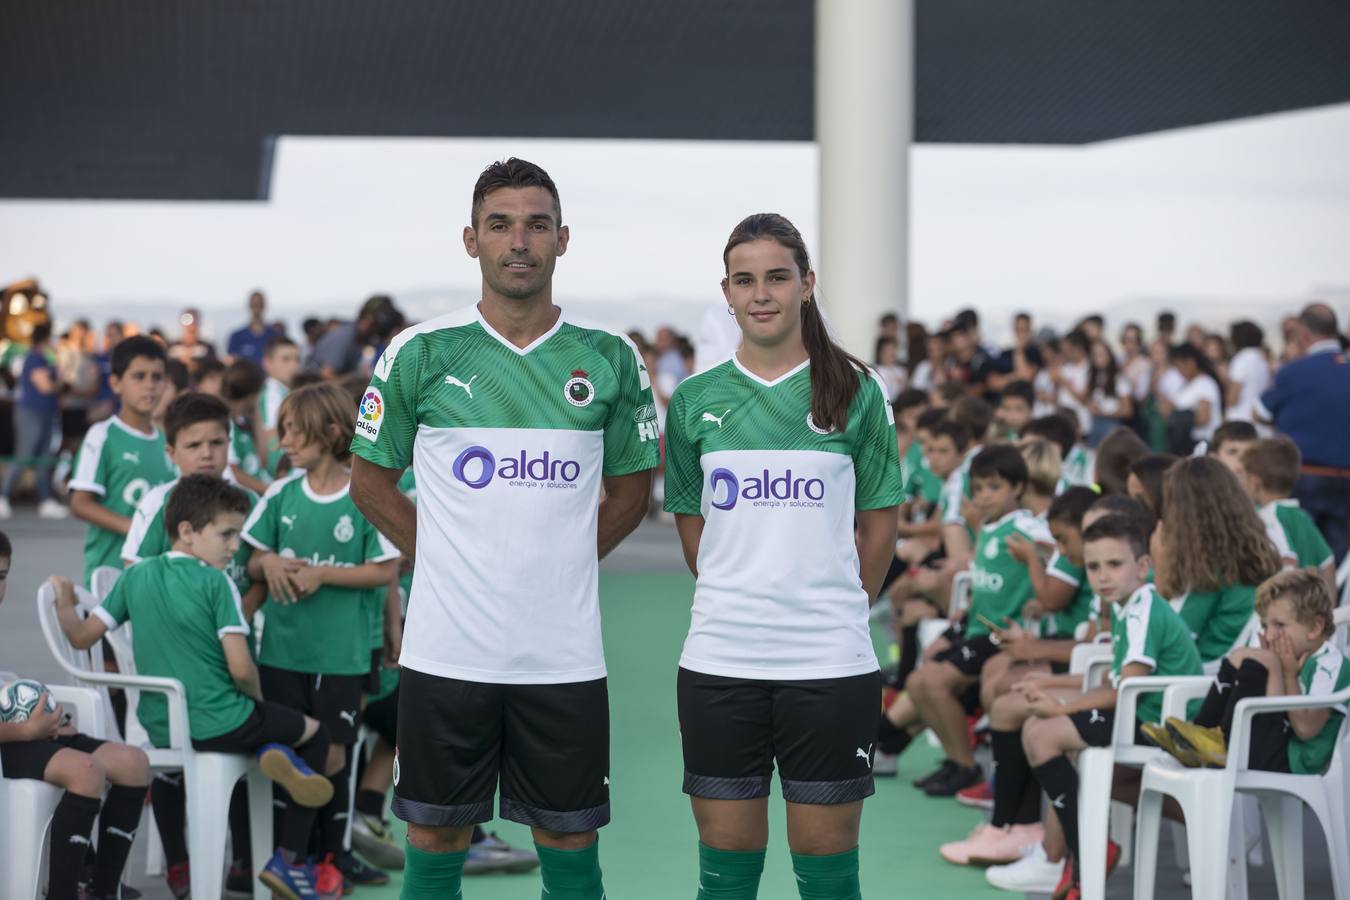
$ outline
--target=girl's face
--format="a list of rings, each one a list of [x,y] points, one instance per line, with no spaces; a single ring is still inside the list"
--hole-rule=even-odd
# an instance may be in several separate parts
[[[1121,338],[1121,344],[1126,353],[1133,355],[1140,351],[1142,344],[1142,338],[1137,328],[1127,328],[1122,331]]]
[[[728,255],[728,273],[721,283],[725,299],[732,309],[746,341],[761,346],[777,346],[792,339],[801,340],[801,317],[803,306],[811,298],[815,281],[814,273],[809,270],[803,278],[791,250],[774,240],[763,238],[742,243],[733,248]]]
[[[294,468],[301,469],[308,469],[318,465],[326,452],[319,441],[309,438],[296,427],[292,416],[289,411],[281,418],[279,445],[289,458]]]
[[[1091,363],[1095,368],[1103,370],[1109,367],[1112,361],[1112,355],[1110,350],[1103,341],[1097,341],[1092,345],[1091,352]]]

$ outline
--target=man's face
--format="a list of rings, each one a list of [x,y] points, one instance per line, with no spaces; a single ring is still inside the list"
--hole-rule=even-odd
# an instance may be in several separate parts
[[[203,421],[191,424],[179,430],[172,445],[168,449],[168,454],[182,475],[202,474],[221,478],[228,462],[229,438],[227,427],[219,421]]]
[[[249,296],[248,306],[250,314],[253,319],[261,320],[264,314],[265,308],[265,297],[259,292],[255,292]]]
[[[529,300],[549,288],[557,258],[565,253],[569,237],[568,228],[559,225],[557,212],[551,194],[542,187],[508,188],[493,190],[485,196],[477,214],[477,221],[463,231],[465,249],[471,257],[478,259],[485,283],[494,294],[513,300]]]
[[[110,376],[110,386],[125,407],[143,416],[150,416],[156,409],[165,391],[166,380],[166,369],[164,361],[145,357],[134,357],[121,376],[114,375]]]
[[[1029,317],[1019,316],[1014,319],[1013,328],[1014,338],[1019,346],[1026,344],[1030,339],[1032,335],[1031,330],[1031,321]]]

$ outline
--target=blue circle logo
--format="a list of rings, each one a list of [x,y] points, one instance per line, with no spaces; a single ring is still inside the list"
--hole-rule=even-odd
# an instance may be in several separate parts
[[[485,487],[492,481],[496,468],[496,460],[491,451],[484,447],[475,445],[468,448],[461,452],[454,462],[452,470],[454,477],[473,489],[481,489]],[[474,461],[480,461],[482,466],[479,476],[471,479],[466,470],[469,464]]]
[[[709,483],[712,497],[711,504],[714,508],[721,510],[729,510],[735,507],[739,496],[739,481],[735,474],[725,468],[718,468],[711,473]],[[725,485],[725,494],[719,502],[718,491],[720,485]]]

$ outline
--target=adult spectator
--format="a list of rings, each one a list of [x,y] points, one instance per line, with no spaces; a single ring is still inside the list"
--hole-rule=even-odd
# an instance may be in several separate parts
[[[186,308],[179,317],[181,332],[179,340],[168,345],[167,351],[170,359],[182,363],[192,375],[199,362],[216,358],[215,346],[201,338],[201,312],[195,308]]]
[[[657,371],[653,374],[669,389],[667,393],[673,393],[674,387],[688,377],[690,373],[686,365],[677,333],[670,326],[662,326],[657,331],[654,342],[657,360]]]
[[[1198,347],[1188,342],[1172,348],[1168,359],[1182,381],[1180,386],[1172,395],[1170,400],[1159,399],[1159,408],[1168,423],[1168,450],[1179,456],[1188,456],[1199,442],[1208,442],[1223,419],[1224,411],[1221,382],[1210,361]]]
[[[1264,346],[1264,333],[1260,326],[1248,320],[1234,322],[1230,329],[1230,340],[1235,352],[1228,366],[1226,394],[1228,405],[1227,419],[1254,422],[1260,398],[1269,387],[1271,382],[1270,364]]]
[[[327,331],[315,346],[308,367],[319,371],[325,379],[335,380],[360,370],[368,348],[383,341],[383,336],[389,333],[402,319],[388,295],[375,295],[366,300],[359,310],[355,321],[337,323]]]
[[[77,449],[88,427],[90,407],[94,404],[100,389],[100,369],[94,358],[94,334],[88,320],[80,319],[75,321],[56,347],[56,360],[58,380],[62,388],[60,399],[60,425],[63,449],[72,453]]]
[[[248,324],[233,332],[229,337],[227,345],[227,360],[246,359],[261,366],[266,342],[279,333],[275,325],[268,325],[264,319],[266,305],[265,296],[261,291],[255,290],[249,295],[248,306],[250,319]]]
[[[1261,396],[1257,410],[1259,418],[1273,423],[1277,431],[1295,441],[1304,462],[1293,495],[1313,519],[1332,548],[1338,565],[1344,557],[1350,540],[1350,359],[1340,346],[1335,313],[1327,306],[1321,303],[1308,305],[1301,313],[1292,335],[1303,355],[1285,365],[1276,373],[1273,386]]]
[[[1175,342],[1176,320],[1175,314],[1169,311],[1162,311],[1157,314],[1156,325],[1156,341],[1170,346]]]
[[[44,518],[65,518],[69,512],[51,496],[50,473],[53,463],[51,455],[54,433],[58,423],[58,396],[60,388],[53,349],[50,343],[52,330],[50,322],[42,322],[34,327],[28,352],[23,359],[13,414],[14,440],[14,461],[7,471],[0,494],[0,520],[11,517],[10,496],[25,471],[32,466],[36,471],[36,490],[39,501],[38,514]]]
[[[1045,364],[1041,350],[1036,341],[1031,316],[1025,312],[1019,312],[1013,318],[1013,344],[999,355],[995,369],[1002,375],[1006,376],[1005,381],[1015,380],[1034,381]]]
[[[108,418],[116,412],[118,400],[110,385],[111,363],[111,352],[127,336],[125,324],[119,320],[114,319],[105,324],[102,349],[93,355],[93,359],[98,369],[98,387],[92,404],[86,416],[89,424]]]

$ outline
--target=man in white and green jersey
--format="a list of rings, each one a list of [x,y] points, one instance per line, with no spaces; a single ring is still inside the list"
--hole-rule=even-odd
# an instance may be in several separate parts
[[[77,453],[70,483],[72,513],[89,523],[84,544],[84,579],[87,586],[95,569],[106,566],[122,569],[121,549],[138,502],[154,487],[175,477],[165,451],[164,436],[150,419],[164,391],[166,359],[163,347],[151,338],[137,335],[118,344],[112,351],[110,385],[122,404],[117,414],[90,427]]]
[[[480,263],[484,286],[481,304],[401,332],[381,356],[360,407],[354,444],[353,493],[363,512],[416,563],[403,645],[394,812],[409,823],[403,897],[456,896],[473,825],[489,820],[500,775],[502,817],[532,825],[546,890],[558,897],[602,897],[595,829],[608,821],[608,704],[598,611],[598,560],[638,525],[646,510],[660,440],[649,380],[635,347],[620,335],[570,322],[552,302],[552,271],[568,240],[554,184],[538,166],[514,159],[489,166],[476,184],[465,247]],[[404,469],[415,461],[418,495],[415,508],[396,488]]]

